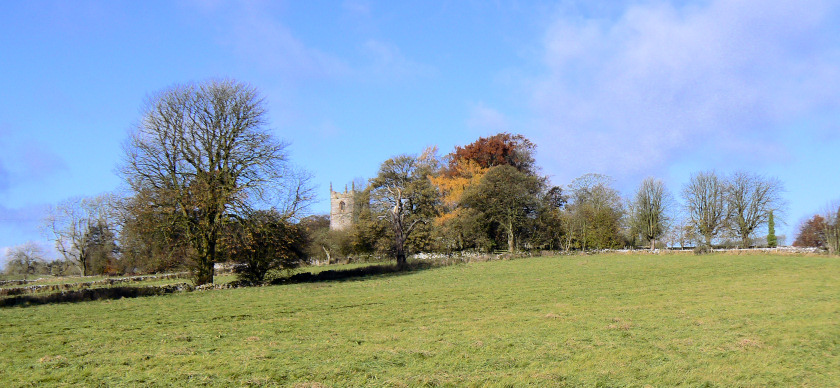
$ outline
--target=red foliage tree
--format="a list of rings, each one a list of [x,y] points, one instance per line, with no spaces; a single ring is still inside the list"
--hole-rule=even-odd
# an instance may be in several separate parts
[[[799,233],[793,245],[797,247],[821,247],[825,246],[826,240],[825,232],[826,226],[826,222],[824,218],[819,215],[814,215],[811,219],[802,224],[800,228]]]
[[[533,153],[535,146],[532,142],[520,134],[512,135],[508,133],[502,133],[486,138],[480,138],[474,142],[463,147],[456,146],[455,151],[449,155],[447,174],[452,175],[457,174],[458,164],[468,160],[473,161],[483,168],[489,168],[502,165],[511,165],[521,172],[531,174],[535,173]]]

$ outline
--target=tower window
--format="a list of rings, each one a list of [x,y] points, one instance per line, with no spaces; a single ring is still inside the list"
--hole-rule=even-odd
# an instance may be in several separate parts
[[[339,204],[339,208],[342,213],[345,209],[345,205],[346,206],[344,201],[341,201]]]

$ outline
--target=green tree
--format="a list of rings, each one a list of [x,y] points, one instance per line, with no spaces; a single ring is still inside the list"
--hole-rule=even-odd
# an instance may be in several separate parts
[[[565,247],[570,248],[574,245],[582,249],[602,249],[619,247],[623,240],[620,234],[621,221],[624,211],[618,191],[611,187],[612,178],[604,175],[590,173],[575,179],[569,185],[572,201],[566,208],[566,214],[563,218],[567,235]]]
[[[768,229],[767,242],[769,247],[774,248],[778,245],[777,238],[775,234],[775,225],[774,216],[771,210],[768,217]]]
[[[89,269],[91,274],[105,274],[116,275],[119,271],[116,261],[119,250],[116,243],[116,237],[110,226],[103,220],[101,220],[90,226],[85,236],[84,244],[88,253]]]
[[[544,249],[554,250],[562,247],[562,238],[564,233],[563,224],[563,210],[567,201],[566,195],[562,191],[560,187],[555,186],[550,189],[544,194],[539,206],[536,218],[531,223],[531,241],[536,247],[540,247]]]
[[[509,165],[502,165],[490,168],[478,184],[470,187],[466,190],[461,200],[463,206],[475,209],[484,214],[487,219],[498,224],[503,230],[507,238],[507,247],[509,252],[515,252],[515,242],[518,229],[522,227],[527,219],[535,217],[536,211],[539,205],[539,195],[545,183],[542,179],[520,171]]]

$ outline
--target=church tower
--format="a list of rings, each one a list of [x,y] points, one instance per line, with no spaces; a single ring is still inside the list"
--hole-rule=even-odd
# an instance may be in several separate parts
[[[330,216],[330,230],[344,230],[349,228],[353,222],[353,211],[355,203],[355,186],[348,192],[346,185],[344,192],[337,192],[333,191],[332,183],[330,186],[330,199],[331,203]]]

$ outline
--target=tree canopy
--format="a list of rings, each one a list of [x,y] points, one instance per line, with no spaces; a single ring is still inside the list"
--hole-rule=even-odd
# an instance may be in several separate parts
[[[199,83],[177,85],[153,95],[146,103],[141,120],[126,144],[122,175],[135,193],[143,193],[148,205],[159,210],[169,223],[180,225],[179,229],[189,244],[196,284],[212,283],[215,263],[219,257],[219,241],[224,223],[233,214],[241,214],[256,205],[275,204],[290,193],[294,202],[305,200],[298,189],[299,179],[289,185],[283,180],[290,177],[290,168],[285,151],[286,144],[273,136],[267,127],[265,102],[254,87],[232,80],[212,80]]]

